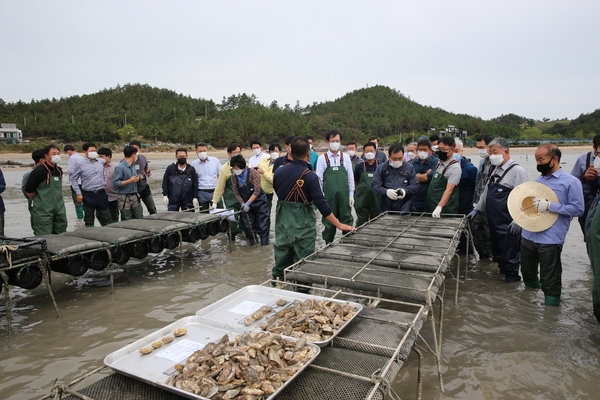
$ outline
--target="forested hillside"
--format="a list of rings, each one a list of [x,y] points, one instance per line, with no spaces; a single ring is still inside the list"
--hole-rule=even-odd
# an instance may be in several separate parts
[[[255,137],[265,142],[280,141],[288,135],[311,134],[318,138],[331,128],[340,129],[344,134],[344,138],[363,142],[371,135],[378,135],[385,142],[397,141],[402,133],[402,141],[428,133],[431,128],[439,130],[450,124],[467,131],[470,138],[485,131],[496,136],[527,139],[547,137],[591,136],[600,129],[600,110],[585,114],[573,121],[556,124],[543,131],[532,126],[535,121],[514,114],[504,115],[489,121],[463,114],[454,114],[441,109],[420,105],[397,91],[385,86],[376,86],[353,91],[336,100],[313,104],[307,107],[262,103],[253,95],[241,94],[224,97],[219,104],[211,100],[197,99],[170,91],[139,84],[127,84],[93,94],[57,99],[33,100],[29,102],[6,103],[0,99],[0,122],[16,123],[23,132],[25,139],[49,139],[67,141],[91,141],[120,143],[135,137],[150,142],[160,141],[190,144],[202,140],[222,148],[234,140],[246,145]]]

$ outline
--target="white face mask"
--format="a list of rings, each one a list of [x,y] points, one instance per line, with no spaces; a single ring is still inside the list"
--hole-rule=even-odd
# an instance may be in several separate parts
[[[203,161],[207,159],[208,155],[208,153],[206,152],[199,152],[198,154],[198,158]]]
[[[596,170],[596,171],[600,173],[600,157],[595,157],[593,165]]]
[[[373,160],[375,157],[375,153],[367,152],[369,153],[364,153],[364,156],[366,160]]]
[[[341,143],[339,142],[330,142],[329,145],[331,151],[338,151],[341,145]]]
[[[400,168],[402,166],[403,162],[401,161],[390,161],[389,165],[393,168]]]
[[[254,148],[256,149],[252,149],[252,151],[255,156],[259,156],[262,152],[262,149],[258,148]]]
[[[243,171],[244,170],[236,169],[232,169],[232,172],[237,176],[239,176]]]
[[[418,155],[419,159],[424,160],[428,158],[429,157],[429,153],[428,152],[420,151],[419,150]]]
[[[497,166],[501,165],[504,158],[503,155],[499,154],[494,154],[489,156],[489,159],[492,165]]]
[[[433,152],[436,152],[438,149],[438,145],[432,145],[432,146],[431,148]]]
[[[88,152],[88,158],[91,159],[97,159],[98,157],[98,153],[94,151],[90,151],[92,152]]]
[[[55,155],[51,157],[51,160],[54,164],[58,164],[61,160],[61,159],[60,155]]]
[[[274,160],[275,160],[280,157],[280,154],[277,152],[271,152],[270,155],[271,159]]]
[[[416,154],[413,152],[408,152],[407,155],[409,160],[412,160],[416,158]]]
[[[479,148],[478,153],[481,159],[482,158],[488,158],[489,154],[488,155],[487,149],[480,149]]]
[[[356,152],[355,150],[347,150],[347,154],[351,157],[355,156]]]
[[[308,145],[310,146],[310,150],[314,149],[313,148],[313,144]]]

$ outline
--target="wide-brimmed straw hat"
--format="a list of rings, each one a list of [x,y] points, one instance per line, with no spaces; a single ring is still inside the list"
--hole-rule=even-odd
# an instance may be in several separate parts
[[[545,199],[551,202],[558,202],[558,198],[555,192],[547,186],[537,182],[525,182],[512,189],[509,195],[507,203],[509,212],[514,221],[521,227],[532,232],[540,232],[549,228],[555,223],[558,218],[558,214],[547,211],[539,214],[533,203],[533,198]]]

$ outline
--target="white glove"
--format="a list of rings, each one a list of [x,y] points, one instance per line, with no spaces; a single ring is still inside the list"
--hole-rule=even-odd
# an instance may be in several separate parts
[[[433,212],[432,213],[432,217],[435,218],[440,218],[441,214],[442,208],[441,206],[437,206]]]
[[[387,189],[386,192],[387,197],[391,199],[392,200],[398,200],[399,198],[399,197],[396,190],[394,189]]]
[[[169,204],[169,200],[168,196],[163,196],[163,202],[165,206],[168,206]]]
[[[197,198],[193,198],[193,204],[194,208],[198,208],[199,206],[199,202]]]
[[[350,196],[349,199],[349,203],[350,207],[353,207],[355,203],[354,197]]]
[[[538,213],[542,213],[548,211],[549,209],[550,203],[547,199],[534,198],[532,201],[534,206],[536,207]]]
[[[404,198],[406,195],[406,191],[403,189],[399,188],[398,190],[397,188],[397,193],[399,193],[398,195],[398,199],[404,199]]]
[[[216,203],[218,202],[212,202],[211,206],[210,204],[210,209],[214,209],[213,210],[217,209],[218,204]]]

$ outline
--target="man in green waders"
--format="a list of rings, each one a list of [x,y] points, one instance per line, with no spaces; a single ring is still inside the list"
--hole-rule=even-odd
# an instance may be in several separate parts
[[[67,223],[66,212],[62,192],[62,178],[63,174],[62,170],[58,165],[61,159],[60,154],[60,150],[54,145],[49,145],[44,148],[44,162],[38,166],[34,168],[29,176],[25,189],[29,198],[32,200],[32,205],[31,214],[34,233],[36,236],[50,234],[57,234],[65,232],[67,228]]]
[[[240,211],[241,207],[233,192],[231,179],[232,173],[229,161],[227,161],[221,168],[213,195],[211,209],[215,209],[218,208],[218,204],[222,198],[227,209],[232,209],[236,212]],[[229,221],[230,227],[229,231],[232,241],[238,233],[243,233],[243,226],[241,220],[234,221]],[[236,143],[228,145],[227,152],[229,159],[236,155],[241,154],[242,150],[240,145]]]
[[[360,226],[380,214],[381,199],[372,188],[372,184],[375,173],[379,163],[376,159],[376,146],[374,142],[369,142],[363,145],[363,151],[364,161],[360,157],[361,162],[355,167],[354,174],[354,178],[356,186],[355,191],[355,209],[357,217],[356,226]]]
[[[352,225],[354,221],[351,213],[351,209],[354,204],[354,191],[355,187],[353,171],[351,160],[349,155],[339,151],[342,137],[340,132],[336,130],[327,131],[325,138],[329,145],[329,150],[324,154],[319,156],[317,163],[316,173],[322,185],[324,195],[335,217],[345,224]],[[334,239],[336,231],[335,227],[325,218],[323,218],[324,229],[322,235],[326,243],[331,243]]]
[[[284,269],[315,252],[316,230],[316,218],[313,208],[313,203],[324,218],[334,227],[343,231],[355,231],[354,227],[341,223],[334,215],[323,194],[318,177],[310,168],[310,147],[308,141],[301,136],[293,140],[291,144],[291,151],[293,159],[285,168],[278,168],[274,173],[273,186],[278,198],[276,211],[274,254],[275,264],[272,271],[273,280],[284,278]]]
[[[432,213],[432,217],[439,218],[442,212],[446,214],[458,214],[459,206],[459,201],[458,185],[460,182],[462,171],[460,165],[457,160],[453,157],[455,145],[455,141],[453,137],[445,136],[438,140],[438,148],[435,154],[440,160],[430,183],[426,198],[425,212]]]

